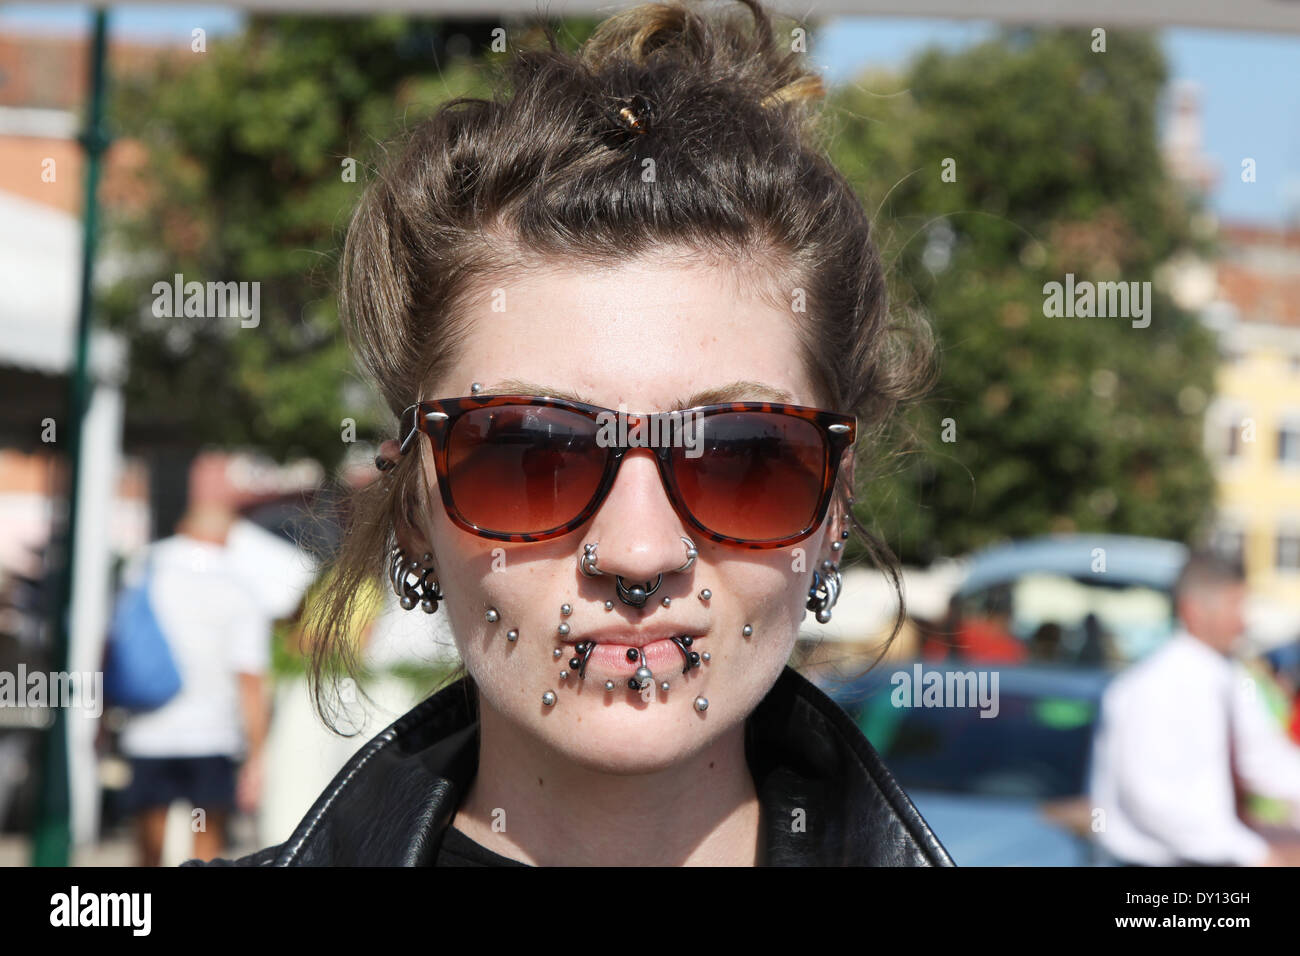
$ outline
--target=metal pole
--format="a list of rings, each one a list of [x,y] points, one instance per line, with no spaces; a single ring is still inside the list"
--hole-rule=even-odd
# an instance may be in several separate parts
[[[60,534],[51,538],[52,550],[60,562],[51,623],[51,668],[60,672],[68,670],[73,580],[84,419],[89,396],[88,355],[92,320],[93,272],[97,233],[97,192],[102,155],[109,143],[103,124],[107,20],[106,10],[99,8],[94,11],[92,44],[90,49],[89,110],[81,141],[87,158],[83,218],[83,254],[75,362],[69,380],[68,413],[64,431],[68,435],[67,504],[65,524]],[[33,866],[68,866],[70,854],[70,800],[66,711],[51,700],[53,720],[46,735],[33,840]]]

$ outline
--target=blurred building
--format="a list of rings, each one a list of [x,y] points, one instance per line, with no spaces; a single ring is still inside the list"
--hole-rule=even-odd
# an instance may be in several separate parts
[[[1213,399],[1205,410],[1205,448],[1216,469],[1218,503],[1209,542],[1224,555],[1242,561],[1253,596],[1300,613],[1300,227],[1217,222],[1205,215],[1201,223],[1217,240],[1218,254],[1212,262],[1186,257],[1170,270],[1168,287],[1178,305],[1198,312],[1218,337],[1221,356]],[[1214,188],[1219,169],[1203,152],[1200,91],[1194,84],[1180,83],[1171,89],[1162,147],[1169,172],[1201,200]],[[1189,410],[1199,403],[1187,396]],[[1281,624],[1291,629],[1293,616]]]
[[[1218,333],[1223,359],[1219,372],[1216,397],[1206,416],[1206,446],[1217,467],[1220,501],[1214,541],[1220,550],[1243,561],[1252,590],[1300,608],[1300,229],[1241,226],[1224,226],[1220,232],[1222,253],[1217,264],[1217,296],[1207,307],[1206,319]]]

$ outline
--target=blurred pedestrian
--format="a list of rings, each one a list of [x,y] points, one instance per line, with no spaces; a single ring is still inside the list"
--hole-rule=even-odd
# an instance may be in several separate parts
[[[1231,657],[1242,637],[1245,582],[1240,568],[1208,553],[1191,555],[1175,584],[1174,601],[1180,626],[1165,645],[1118,677],[1106,691],[1095,749],[1091,791],[1101,845],[1122,862],[1141,865],[1271,865],[1300,863],[1298,844],[1276,835],[1272,842],[1246,822],[1239,813],[1240,788],[1288,802],[1291,825],[1300,825],[1300,751],[1266,710],[1247,671]]]
[[[240,577],[226,550],[227,536],[237,517],[231,492],[224,482],[224,458],[201,457],[191,472],[190,502],[173,535],[148,548],[149,600],[181,676],[181,691],[159,709],[130,715],[119,742],[133,773],[123,801],[126,811],[136,816],[140,865],[157,866],[161,861],[168,808],[179,799],[192,805],[193,855],[208,860],[225,849],[227,825],[232,811],[253,812],[261,796],[263,771],[263,747],[268,717],[264,682],[269,663],[271,622]],[[146,572],[144,555],[125,574],[130,585]]]

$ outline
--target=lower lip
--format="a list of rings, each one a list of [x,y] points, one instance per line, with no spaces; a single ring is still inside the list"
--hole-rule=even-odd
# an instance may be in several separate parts
[[[640,656],[635,660],[628,660],[629,646],[611,643],[597,643],[587,660],[587,673],[621,674],[632,675],[641,664]],[[667,678],[672,674],[680,675],[687,662],[675,643],[670,639],[665,638],[650,643],[641,648],[646,664],[658,678]],[[582,656],[575,651],[571,655],[581,660]]]

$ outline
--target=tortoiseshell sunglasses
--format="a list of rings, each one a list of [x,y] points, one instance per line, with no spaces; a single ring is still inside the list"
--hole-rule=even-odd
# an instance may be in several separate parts
[[[407,408],[402,417],[403,455],[411,448],[418,430],[430,437],[441,499],[451,520],[462,529],[485,538],[517,542],[539,542],[573,532],[591,518],[608,495],[629,448],[646,447],[654,456],[670,501],[683,520],[711,540],[755,549],[784,548],[810,535],[826,517],[842,455],[856,438],[857,418],[814,408],[771,402],[735,402],[641,415],[555,398],[526,395],[477,395],[420,402]]]

